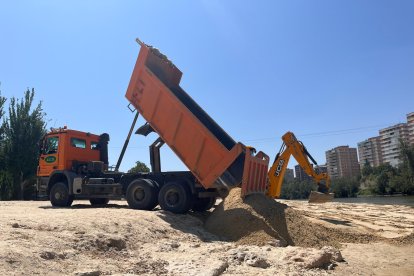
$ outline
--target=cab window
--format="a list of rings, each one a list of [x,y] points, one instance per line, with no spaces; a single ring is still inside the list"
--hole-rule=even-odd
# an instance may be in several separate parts
[[[57,153],[59,141],[59,138],[57,137],[48,137],[46,140],[43,152],[43,154],[53,154]]]
[[[85,149],[86,147],[86,141],[82,139],[76,138],[71,138],[71,145],[76,148],[78,148]]]
[[[94,150],[99,150],[99,143],[97,142],[91,142],[91,149]]]

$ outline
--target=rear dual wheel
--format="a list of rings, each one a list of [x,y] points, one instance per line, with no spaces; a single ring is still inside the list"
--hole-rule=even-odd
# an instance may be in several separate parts
[[[214,197],[200,198],[196,197],[192,209],[193,211],[198,212],[203,212],[208,210],[212,208],[214,205],[216,201],[216,198]]]
[[[153,210],[158,203],[157,199],[159,190],[157,183],[151,180],[145,179],[137,179],[130,183],[127,189],[126,193],[126,197],[129,207],[133,209],[146,210]]]
[[[193,204],[193,197],[191,191],[189,187],[186,183],[180,182],[171,182],[164,185],[161,189],[159,194],[158,199],[160,205],[163,210],[168,211],[179,214],[187,213],[191,208]]]
[[[178,214],[187,213],[191,208],[195,211],[205,211],[211,208],[215,202],[215,198],[198,198],[195,200],[190,188],[185,182],[170,182],[166,184],[159,190],[158,185],[155,181],[144,179],[137,179],[130,184],[127,189],[126,196],[128,204],[132,209],[147,210],[151,210],[155,208],[158,203],[163,210]]]

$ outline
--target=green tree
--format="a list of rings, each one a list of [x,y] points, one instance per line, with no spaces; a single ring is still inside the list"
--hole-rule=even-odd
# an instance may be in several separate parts
[[[150,172],[150,170],[145,163],[138,161],[137,161],[134,167],[129,170],[128,169],[128,173],[135,173]]]
[[[364,166],[363,167],[361,171],[362,177],[366,177],[372,174],[373,173],[373,169],[370,164],[368,160],[365,160]]]
[[[395,169],[395,168],[391,166],[391,165],[387,163],[388,164],[382,164],[374,168],[373,169],[373,174],[378,176],[379,175],[384,172],[388,173],[392,173],[394,174],[396,170]]]
[[[389,186],[389,175],[388,173],[384,171],[379,175],[377,177],[376,184],[377,184],[374,188],[375,190],[373,191],[377,194],[379,194],[383,195],[387,193]]]
[[[383,164],[373,169],[373,174],[375,177],[375,185],[370,186],[371,193],[376,194],[384,195],[385,194],[391,194],[395,192],[395,190],[391,187],[390,183],[390,179],[397,173],[397,169],[393,167],[389,164]]]
[[[5,168],[4,157],[4,125],[5,127],[4,118],[4,105],[6,101],[6,98],[1,95],[1,89],[0,91],[0,168]]]
[[[307,199],[309,196],[312,190],[316,190],[316,184],[312,181],[301,181],[297,180],[287,181],[284,180],[283,183],[280,197],[284,199]]]
[[[35,91],[27,89],[22,99],[11,98],[10,101],[8,117],[4,126],[5,136],[5,160],[7,169],[13,180],[13,198],[23,199],[25,189],[29,187],[33,184],[33,179],[35,175],[38,162],[38,142],[46,132],[45,128],[46,124],[44,120],[45,114],[42,108],[42,104],[40,101],[33,109]]]
[[[4,138],[4,129],[5,125],[4,120],[4,105],[6,101],[5,97],[1,96],[1,90],[0,93],[0,200],[7,200],[11,199],[12,195],[12,190],[13,186],[12,179],[11,175],[5,170],[6,166],[5,160],[4,143],[5,143]]]
[[[348,178],[340,178],[336,179],[333,179],[331,185],[331,190],[335,195],[335,197],[356,197],[359,191],[360,185],[359,181],[357,179],[353,178],[352,179]]]
[[[401,162],[398,169],[398,173],[390,178],[390,185],[395,191],[400,192],[404,194],[414,194],[414,145],[410,145],[402,140],[400,140],[400,158]]]

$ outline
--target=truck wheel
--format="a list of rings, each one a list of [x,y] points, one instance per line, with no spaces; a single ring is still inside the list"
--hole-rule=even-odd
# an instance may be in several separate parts
[[[53,207],[70,207],[73,201],[73,196],[69,195],[69,191],[67,186],[64,183],[60,182],[56,182],[52,187],[50,191],[50,201]]]
[[[192,206],[193,201],[193,197],[190,189],[187,184],[179,182],[171,182],[164,185],[161,189],[158,199],[160,205],[163,210],[168,211],[179,214],[185,213],[189,211]]]
[[[195,201],[193,205],[192,210],[196,212],[203,212],[208,210],[212,208],[214,205],[216,201],[216,197],[200,198],[196,197]]]
[[[99,205],[105,205],[109,203],[109,199],[105,198],[93,198],[89,200],[92,206]]]
[[[130,183],[127,189],[126,193],[126,197],[129,207],[133,209],[146,210],[152,210],[158,203],[157,199],[158,197],[158,187],[156,182],[150,180],[144,179],[139,179]]]

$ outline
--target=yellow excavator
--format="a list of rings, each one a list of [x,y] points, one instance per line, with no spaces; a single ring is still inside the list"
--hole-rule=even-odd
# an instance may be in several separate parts
[[[276,198],[280,197],[283,180],[290,157],[293,156],[306,173],[315,180],[318,186],[317,192],[312,191],[309,198],[309,203],[320,203],[331,202],[334,197],[334,193],[329,193],[330,183],[330,178],[328,174],[319,172],[313,166],[309,160],[310,159],[316,167],[317,163],[315,159],[311,156],[302,142],[298,140],[292,132],[287,132],[282,137],[283,143],[278,154],[276,156],[273,164],[268,173],[269,184],[267,194],[269,197]]]

